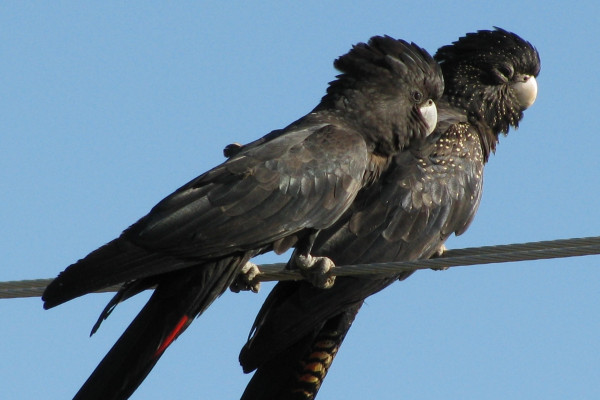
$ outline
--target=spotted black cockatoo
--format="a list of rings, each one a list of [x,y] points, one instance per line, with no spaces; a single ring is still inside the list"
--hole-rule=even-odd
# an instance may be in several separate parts
[[[507,134],[510,126],[517,128],[525,109],[532,105],[537,95],[536,78],[540,70],[539,54],[533,46],[515,34],[499,29],[468,34],[452,44],[439,49],[435,57],[441,66],[445,83],[444,95],[438,103],[438,121],[436,131],[422,141],[415,141],[393,158],[391,166],[386,170],[376,184],[361,190],[350,208],[330,227],[321,232],[314,244],[311,254],[330,258],[338,265],[410,260],[429,258],[439,252],[445,241],[453,233],[459,235],[465,231],[476,213],[481,197],[484,165],[495,148],[500,134]],[[278,283],[266,300],[255,321],[250,339],[241,351],[239,358],[245,372],[256,371],[244,393],[242,400],[314,399],[336,353],[366,297],[383,289],[397,279],[406,279],[411,273],[404,272],[395,276],[379,277],[338,277],[334,286],[327,290],[319,289],[302,281]]]

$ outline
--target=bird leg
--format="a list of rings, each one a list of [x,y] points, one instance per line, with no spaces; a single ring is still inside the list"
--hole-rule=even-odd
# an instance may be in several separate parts
[[[241,291],[251,291],[255,293],[258,293],[260,289],[260,282],[255,281],[256,277],[261,273],[257,265],[253,263],[248,261],[242,268],[241,272],[230,286],[230,290],[238,294]]]
[[[309,253],[319,231],[314,231],[301,240],[297,245],[287,266],[288,269],[295,269],[299,270],[303,277],[313,285],[318,288],[325,289],[332,288],[336,277],[332,274],[332,270],[336,264],[328,257],[313,256]]]
[[[436,258],[440,257],[448,250],[445,245],[446,244],[441,244],[439,248],[436,251],[430,258]],[[449,267],[441,267],[437,268],[435,267],[430,269],[437,271],[441,271],[449,269]]]

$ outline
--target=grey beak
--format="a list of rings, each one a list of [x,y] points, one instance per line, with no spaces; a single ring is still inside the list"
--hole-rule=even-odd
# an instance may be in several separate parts
[[[537,95],[537,82],[534,76],[525,76],[523,80],[515,83],[514,82],[513,86],[517,100],[521,106],[525,109],[529,107],[535,102]]]
[[[437,108],[433,100],[429,99],[420,106],[420,110],[421,114],[426,122],[428,127],[427,135],[430,135],[434,130],[436,126],[437,122]]]

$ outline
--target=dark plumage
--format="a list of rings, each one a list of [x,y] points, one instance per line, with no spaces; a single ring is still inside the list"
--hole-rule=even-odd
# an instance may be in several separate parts
[[[329,228],[322,231],[314,244],[313,254],[330,257],[338,265],[362,263],[410,260],[433,257],[453,231],[458,236],[465,231],[475,214],[481,198],[483,169],[490,153],[495,149],[499,134],[508,132],[509,126],[517,127],[525,109],[532,104],[537,93],[536,77],[540,68],[539,56],[534,47],[516,35],[500,29],[468,34],[451,45],[440,48],[435,57],[441,65],[445,81],[444,97],[438,102],[438,123],[435,132],[422,142],[414,143],[396,156],[377,184],[361,190],[350,209]],[[339,277],[332,289],[324,290],[313,287],[304,282],[279,282],[266,300],[255,321],[251,337],[240,353],[240,360],[245,372],[257,369],[244,393],[242,400],[311,399],[315,397],[337,351],[366,297],[384,288],[396,280],[406,278],[412,273],[403,273],[391,277],[371,278]]]
[[[271,250],[281,252],[295,245],[295,257],[309,258],[313,240],[319,231],[333,224],[351,204],[360,189],[376,181],[389,164],[391,157],[415,141],[424,140],[435,126],[435,101],[441,96],[443,85],[439,66],[427,53],[415,45],[387,37],[374,37],[366,44],[358,44],[349,52],[336,60],[335,65],[341,72],[319,104],[312,112],[282,130],[274,131],[241,150],[225,162],[188,183],[160,202],[149,213],[127,229],[116,239],[94,251],[65,270],[48,286],[43,296],[45,309],[85,294],[115,284],[124,283],[123,288],[107,306],[94,330],[119,302],[149,287],[156,287],[149,301],[78,392],[76,399],[123,399],[129,397],[149,372],[171,342],[231,284],[247,261],[256,254]]]

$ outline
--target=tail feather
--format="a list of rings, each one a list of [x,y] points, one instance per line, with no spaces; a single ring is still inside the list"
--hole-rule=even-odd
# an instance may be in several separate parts
[[[148,289],[156,287],[156,283],[150,278],[145,280],[137,280],[124,284],[116,294],[109,302],[100,315],[97,321],[94,325],[91,331],[90,336],[94,335],[99,328],[102,322],[107,319],[118,304]]]
[[[164,254],[152,253],[120,237],[108,243],[89,254],[84,258],[69,266],[50,283],[43,293],[44,308],[48,309],[85,294],[90,293],[114,285],[130,281],[191,266],[196,262],[181,260]]]
[[[254,324],[251,336],[240,352],[239,359],[245,373],[249,372],[261,366],[310,333],[319,331],[325,322],[389,285],[396,278],[390,277],[378,279],[361,279],[353,277],[338,277],[332,288],[328,289],[319,289],[304,281],[296,282],[279,282],[270,293],[258,314]]]
[[[334,317],[329,319],[318,331],[306,336],[258,368],[244,391],[241,400],[310,400],[314,399],[355,317],[363,303],[359,302]]]
[[[195,317],[201,314],[231,283],[248,258],[234,257],[164,275],[148,302],[100,363],[76,395],[73,400],[118,400],[127,399],[137,388],[149,373],[164,352],[191,323]]]

